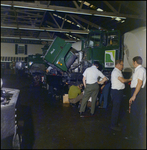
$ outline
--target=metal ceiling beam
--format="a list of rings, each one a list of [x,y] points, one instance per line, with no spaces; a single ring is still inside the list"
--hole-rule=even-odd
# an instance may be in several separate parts
[[[85,9],[77,10],[77,8],[67,7],[51,5],[50,4],[48,8],[47,5],[41,4],[37,5],[36,3],[23,2],[13,1],[1,1],[1,6],[7,6],[21,8],[34,9],[50,11],[55,11],[67,13],[73,13],[77,14],[90,15],[106,17],[114,17],[127,18],[144,19],[144,18],[139,17],[139,15],[123,14],[119,14],[119,15],[115,13],[109,12],[101,12],[94,10],[89,10]]]
[[[98,28],[96,29],[103,28],[104,30],[108,30],[104,28],[99,26],[98,25],[86,20],[87,19],[84,19],[76,15],[70,15],[73,17],[80,20],[81,21],[93,27]]]
[[[61,30],[63,28],[65,21],[67,15],[65,14],[61,27]]]
[[[74,1],[73,2],[77,9],[81,9],[80,8],[77,3],[78,2]]]
[[[49,13],[52,18],[60,30],[60,27],[58,23],[52,14],[53,13]]]
[[[112,5],[109,5],[111,4],[107,1],[103,1],[113,12],[117,14],[119,12],[116,11]]]
[[[56,32],[71,33],[84,34],[88,34],[89,32],[90,31],[80,30],[66,29],[52,28],[40,27],[39,29],[38,27],[26,26],[20,25],[19,28],[21,30],[28,30],[41,31],[45,31]],[[4,28],[17,29],[17,26],[15,25],[7,26],[9,25],[1,24],[1,28]]]
[[[68,15],[71,19],[77,23],[80,27],[81,28],[84,30],[86,29],[75,19],[70,15]]]

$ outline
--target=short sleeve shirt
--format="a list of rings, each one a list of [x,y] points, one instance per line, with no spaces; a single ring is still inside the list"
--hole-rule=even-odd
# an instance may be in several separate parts
[[[143,66],[142,68],[142,65],[139,65],[139,66],[135,68],[135,72],[133,74],[131,83],[130,87],[132,88],[136,88],[138,82],[138,78],[139,79],[143,81],[143,84],[141,88],[145,88],[144,87],[146,83],[146,70]]]
[[[99,77],[104,78],[105,77],[101,71],[97,69],[98,68],[94,65],[88,68],[84,71],[83,76],[85,77],[86,83],[87,84],[92,84],[97,82],[98,78]]]
[[[125,88],[125,84],[118,80],[119,75],[121,77],[123,77],[123,75],[121,71],[117,68],[115,67],[112,72],[111,75],[111,89],[114,89],[121,90]]]
[[[68,95],[69,99],[71,99],[75,98],[82,93],[81,92],[81,91],[77,86],[73,85],[69,88]]]

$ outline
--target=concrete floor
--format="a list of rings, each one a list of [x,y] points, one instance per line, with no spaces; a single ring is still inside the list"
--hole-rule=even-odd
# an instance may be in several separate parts
[[[22,148],[29,149],[146,149],[146,138],[144,138],[140,141],[130,141],[123,139],[129,132],[128,123],[129,125],[129,114],[127,110],[124,120],[124,126],[121,132],[114,131],[110,129],[110,123],[111,117],[112,103],[111,102],[107,110],[98,108],[96,108],[96,116],[90,117],[80,118],[79,111],[77,107],[73,107],[68,104],[63,104],[62,99],[58,97],[52,99],[45,90],[38,87],[30,87],[31,82],[26,76],[18,77],[14,74],[8,74],[2,76],[3,82],[3,87],[9,88],[20,89],[20,92],[17,106],[18,110],[18,117],[19,123],[23,122],[22,128],[23,138]],[[87,109],[87,114],[89,113]]]

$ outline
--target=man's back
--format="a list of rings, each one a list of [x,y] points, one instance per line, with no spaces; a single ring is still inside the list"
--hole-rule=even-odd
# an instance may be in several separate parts
[[[86,79],[86,83],[88,84],[92,84],[96,82],[97,82],[97,80],[99,76],[104,77],[102,73],[95,67],[97,66],[92,66],[88,68],[87,68],[83,74],[84,75]]]
[[[69,88],[68,96],[70,100],[71,99],[76,98],[80,93],[81,95],[81,91],[77,86],[73,85]]]

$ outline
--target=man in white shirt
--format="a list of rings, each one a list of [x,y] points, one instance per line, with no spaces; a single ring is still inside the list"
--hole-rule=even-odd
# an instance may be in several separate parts
[[[131,104],[130,119],[130,135],[129,137],[125,137],[127,138],[125,139],[136,140],[141,137],[140,136],[139,134],[145,134],[146,132],[146,112],[146,95],[145,97],[146,89],[146,70],[142,65],[142,58],[139,56],[137,56],[133,58],[133,66],[135,67],[135,71],[133,74],[131,84],[131,92],[132,96],[129,100],[129,104]],[[144,135],[140,135],[144,138],[146,136]]]
[[[112,112],[111,117],[111,129],[118,131],[122,130],[121,129],[119,126],[123,116],[124,116],[124,103],[123,94],[125,87],[125,83],[131,81],[131,79],[124,79],[123,76],[122,72],[121,72],[123,68],[123,61],[121,60],[116,60],[115,64],[115,68],[113,70],[111,74],[111,93],[113,104]]]
[[[103,84],[107,79],[99,69],[98,71],[99,63],[95,61],[91,67],[89,67],[84,71],[83,76],[83,82],[85,89],[84,88],[84,93],[80,109],[80,117],[84,117],[85,114],[84,114],[87,103],[87,102],[91,96],[92,98],[91,111],[91,115],[94,115],[95,108],[97,96],[99,91],[99,85],[97,84]],[[101,77],[102,79],[99,83],[98,81],[98,77]]]

